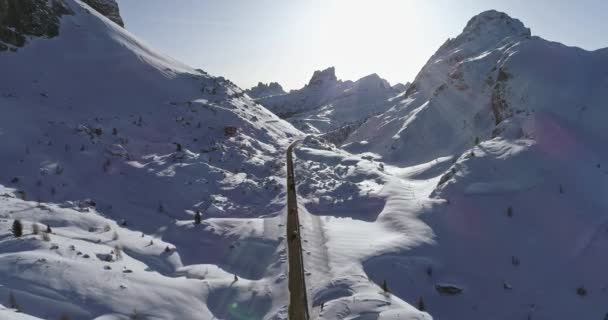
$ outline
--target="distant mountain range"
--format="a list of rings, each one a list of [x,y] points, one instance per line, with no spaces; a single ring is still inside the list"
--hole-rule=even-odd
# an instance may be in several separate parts
[[[368,117],[386,111],[391,105],[390,99],[407,90],[408,85],[398,84],[392,86],[385,80],[373,73],[356,81],[346,81],[338,80],[335,73],[335,68],[331,67],[320,71],[315,71],[307,85],[303,88],[285,93],[276,82],[268,86],[260,84],[248,91],[255,100],[276,114],[285,119],[301,130],[308,133],[324,133],[363,121]]]

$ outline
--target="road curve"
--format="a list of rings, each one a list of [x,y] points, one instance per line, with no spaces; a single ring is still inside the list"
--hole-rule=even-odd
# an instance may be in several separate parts
[[[290,294],[289,302],[288,317],[291,320],[309,320],[307,293],[306,288],[304,267],[298,215],[295,182],[293,159],[293,149],[300,140],[292,143],[287,150],[287,225],[286,236],[288,244],[288,286]]]

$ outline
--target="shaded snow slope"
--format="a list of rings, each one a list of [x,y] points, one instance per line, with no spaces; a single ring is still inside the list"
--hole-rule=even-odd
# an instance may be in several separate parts
[[[0,250],[4,297],[9,290],[15,291],[24,313],[43,318],[65,312],[74,320],[116,314],[116,319],[125,318],[134,308],[152,318],[207,319],[214,317],[237,319],[239,314],[257,318],[280,317],[287,302],[281,221],[284,207],[283,156],[287,143],[300,132],[246,96],[242,90],[224,78],[210,76],[156,52],[115,24],[77,0],[65,1],[73,13],[62,17],[59,35],[51,39],[34,38],[18,52],[0,52],[0,147],[3,151],[0,161],[0,184],[15,189],[8,193],[32,202],[2,202],[3,223]],[[79,262],[66,248],[70,243],[94,253],[109,251],[108,232],[102,236],[102,244],[90,244],[88,229],[104,222],[123,230],[128,238],[121,242],[130,267],[138,265],[135,278],[125,291],[117,287],[122,274],[115,266],[107,273],[100,263]],[[14,218],[51,224],[58,236],[60,251],[49,251],[48,245],[39,240],[11,239],[7,228]],[[39,274],[18,271],[32,268],[43,257],[54,266]],[[72,211],[59,210],[60,206],[78,208],[91,206],[90,212],[80,213],[88,221],[79,223]],[[36,203],[52,208],[48,217],[39,215]],[[197,209],[203,216],[203,225],[195,226],[192,222]],[[86,274],[101,274],[106,276],[83,278]],[[234,274],[241,279],[233,284]],[[163,252],[168,245],[172,253]],[[155,245],[147,248],[152,238]]]
[[[399,93],[399,89],[391,87],[389,83],[375,74],[369,75],[354,82],[338,80],[335,74],[335,69],[333,67],[315,72],[307,85],[299,90],[293,90],[286,94],[268,96],[255,100],[281,117],[287,120],[303,131],[310,133],[323,133],[335,130],[347,125],[359,123],[372,115],[385,111],[391,104],[388,100]]]

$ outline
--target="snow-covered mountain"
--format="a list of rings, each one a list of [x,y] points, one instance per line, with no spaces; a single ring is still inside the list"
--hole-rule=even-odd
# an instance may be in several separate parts
[[[374,74],[369,75],[354,82],[338,80],[336,76],[334,66],[320,71],[315,71],[308,84],[299,90],[293,90],[287,94],[273,95],[258,98],[256,101],[283,118],[287,120],[303,131],[309,133],[324,133],[335,130],[347,125],[358,124],[368,117],[385,111],[391,104],[389,99],[401,93],[400,87],[393,88],[387,81]]]
[[[0,0],[0,279],[0,319],[287,319],[288,291],[286,277],[284,154],[289,142],[304,140],[294,151],[304,268],[313,319],[445,320],[454,319],[602,319],[606,317],[608,228],[606,125],[608,91],[608,49],[591,52],[534,37],[523,23],[495,10],[481,13],[470,21],[459,36],[446,42],[428,61],[411,85],[393,86],[375,74],[353,82],[337,80],[334,68],[316,72],[304,88],[287,93],[272,83],[245,92],[226,79],[199,71],[154,51],[121,27],[122,20],[114,0]],[[14,238],[15,220],[22,222],[23,236]],[[310,133],[325,133],[306,136],[289,122]],[[202,223],[194,223],[200,211]]]
[[[152,319],[200,319],[223,318],[231,311],[253,318],[272,317],[283,313],[287,303],[282,229],[284,151],[286,143],[302,133],[247,97],[241,89],[222,77],[215,77],[159,54],[115,23],[117,17],[109,11],[109,20],[83,1],[4,0],[0,4],[12,10],[2,11],[1,27],[24,41],[3,41],[9,50],[0,53],[0,169],[0,304],[10,307],[12,295],[23,313],[40,318],[58,318],[64,314],[72,319],[126,319],[134,313]],[[22,219],[25,235],[17,240],[9,235],[14,219]],[[48,241],[33,233],[34,225],[53,229]],[[45,30],[21,24],[25,16],[35,22],[50,21]],[[35,11],[18,11],[26,1],[36,4]],[[192,224],[196,211],[202,212],[202,225]]]
[[[608,130],[604,123],[608,113],[608,51],[604,49],[591,52],[545,40],[536,36],[518,20],[496,11],[486,11],[472,18],[459,36],[446,42],[429,60],[405,94],[395,99],[397,103],[385,112],[369,119],[350,134],[342,150],[309,137],[299,151],[297,167],[302,178],[298,190],[309,221],[309,239],[325,239],[325,253],[309,264],[323,274],[314,285],[337,290],[335,296],[327,297],[319,293],[318,302],[325,307],[316,309],[324,320],[358,315],[357,307],[366,304],[368,315],[392,319],[394,302],[402,299],[412,306],[425,310],[435,319],[602,319],[606,317],[605,303],[608,284],[603,272],[608,266],[608,258],[603,254],[608,248],[608,203],[605,199],[608,155],[605,146]],[[380,286],[385,282],[393,295],[388,298],[374,296],[378,291],[367,286],[368,278]],[[423,315],[409,315],[405,319],[421,319]]]
[[[263,83],[259,82],[256,86],[244,91],[250,96],[255,99],[263,98],[276,95],[281,95],[286,93],[280,84],[276,82],[272,82],[268,84]]]

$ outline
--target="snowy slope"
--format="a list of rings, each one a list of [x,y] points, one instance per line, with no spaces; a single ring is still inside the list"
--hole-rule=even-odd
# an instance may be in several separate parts
[[[309,212],[309,243],[322,236],[326,256],[317,256],[309,266],[311,270],[321,269],[323,260],[327,271],[310,273],[329,275],[316,281],[316,311],[325,319],[367,317],[416,319],[422,315],[406,314],[407,309],[397,302],[424,309],[435,319],[602,319],[606,317],[605,301],[608,296],[606,276],[608,241],[605,193],[608,155],[605,148],[608,131],[604,125],[608,95],[608,51],[604,49],[591,52],[534,37],[521,22],[496,11],[487,11],[473,18],[459,36],[446,42],[428,62],[405,94],[395,99],[398,103],[384,113],[369,119],[349,136],[343,151],[310,139],[299,149],[297,165],[302,182],[298,189],[305,212]],[[380,287],[385,280],[392,295],[382,295]],[[358,303],[371,303],[365,312],[357,309]]]
[[[473,18],[458,37],[447,41],[430,59],[420,72],[402,101],[387,112],[371,119],[349,138],[348,142],[353,144],[346,148],[353,151],[369,151],[377,153],[394,163],[411,164],[426,162],[435,158],[462,152],[472,146],[477,138],[481,141],[492,138],[508,128],[515,129],[509,123],[521,123],[520,118],[531,118],[544,114],[554,115],[592,134],[605,136],[601,119],[605,112],[601,105],[606,99],[606,72],[608,57],[606,49],[590,52],[530,36],[530,32],[520,21],[491,10]]]
[[[56,318],[65,313],[73,319],[89,319],[106,315],[111,319],[125,319],[134,309],[152,319],[187,319],[234,318],[236,313],[257,318],[280,317],[287,303],[283,244],[280,239],[284,205],[284,150],[288,142],[301,133],[296,129],[247,97],[242,90],[224,78],[210,76],[156,52],[81,1],[64,1],[74,13],[62,16],[59,35],[50,39],[31,37],[22,49],[0,53],[0,149],[0,184],[13,189],[1,191],[8,197],[0,205],[3,218],[0,239],[1,274],[0,301],[5,302],[12,290],[24,313],[41,318]],[[51,236],[51,244],[57,242],[59,250],[50,249],[50,244],[30,236],[14,240],[7,228],[15,218],[23,219],[28,235],[32,221],[50,225],[56,234]],[[122,246],[124,263],[113,264],[108,272],[95,253],[109,253],[116,244]],[[70,244],[91,256],[83,261],[69,249]],[[202,211],[203,223],[196,227],[192,222],[196,210]],[[118,232],[119,240],[113,240],[112,232],[102,232],[106,223]],[[123,266],[133,270],[133,274],[122,274]],[[235,274],[240,280],[233,284]]]
[[[338,80],[335,74],[335,69],[332,67],[321,71],[316,71],[306,86],[298,90],[293,90],[287,94],[266,96],[255,100],[282,118],[286,119],[300,129],[308,133],[323,133],[335,130],[347,125],[359,123],[372,115],[385,111],[391,104],[388,99],[400,93],[399,88],[394,88],[385,80],[373,73],[354,82]]]

